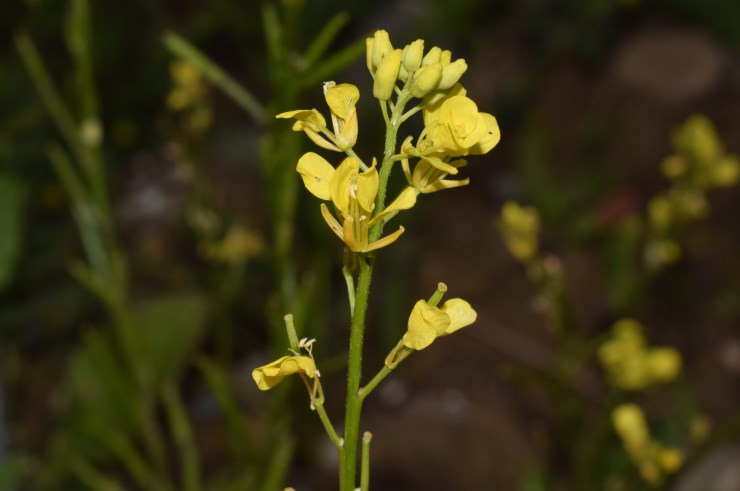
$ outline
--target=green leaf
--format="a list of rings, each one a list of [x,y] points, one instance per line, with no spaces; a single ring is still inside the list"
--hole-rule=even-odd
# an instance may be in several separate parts
[[[22,248],[23,230],[23,215],[27,194],[26,186],[15,176],[3,173],[0,177],[0,291],[7,287],[13,278]]]
[[[83,344],[73,356],[69,364],[68,380],[73,401],[75,420],[77,424],[71,430],[77,429],[94,441],[100,427],[112,426],[123,431],[135,428],[137,423],[136,406],[134,399],[136,395],[136,386],[133,374],[126,372],[120,359],[116,354],[109,333],[94,331],[88,334]]]
[[[207,312],[207,303],[203,295],[196,292],[188,292],[158,297],[139,303],[136,307],[134,313],[135,326],[139,331],[142,347],[145,351],[142,355],[142,363],[146,363],[155,388],[160,388],[166,379],[176,376],[184,364],[187,356],[197,344],[205,327]]]

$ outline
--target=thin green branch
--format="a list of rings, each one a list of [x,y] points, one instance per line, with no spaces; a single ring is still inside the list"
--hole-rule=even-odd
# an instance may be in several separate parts
[[[336,431],[328,416],[322,403],[315,401],[311,401],[330,439],[337,449],[341,451],[343,445],[343,441]]]
[[[179,395],[174,381],[170,380],[164,384],[161,395],[162,401],[167,414],[171,430],[180,458],[181,480],[184,491],[201,491],[200,461],[192,427],[182,400]]]
[[[378,373],[374,377],[374,378],[363,387],[359,391],[359,398],[363,400],[390,374],[393,373],[391,369],[384,365]]]
[[[330,19],[324,26],[320,33],[314,39],[307,49],[304,56],[306,64],[310,67],[318,61],[325,53],[341,29],[345,26],[349,19],[349,15],[345,12],[340,12]]]
[[[263,124],[266,119],[265,109],[253,95],[226,73],[208,57],[184,39],[175,33],[167,31],[163,34],[162,39],[165,46],[174,54],[196,65],[208,80],[222,90],[235,101],[241,108],[245,110],[256,123]]]
[[[370,445],[372,438],[372,434],[369,432],[364,432],[362,442],[361,464],[360,487],[360,491],[369,491],[370,473]]]

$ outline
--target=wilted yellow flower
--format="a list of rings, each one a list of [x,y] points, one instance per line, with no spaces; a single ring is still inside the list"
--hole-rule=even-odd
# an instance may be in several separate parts
[[[313,380],[317,375],[317,372],[314,361],[311,357],[293,355],[295,356],[284,356],[264,366],[257,368],[252,371],[252,377],[260,390],[268,390],[282,381],[285,377],[295,374],[302,374]]]
[[[441,308],[436,307],[431,305],[424,300],[419,300],[413,308],[408,321],[408,329],[401,340],[406,347],[416,350],[420,350],[429,346],[436,338],[448,335],[476,321],[477,314],[469,303],[459,298],[455,298],[446,301]]]
[[[331,229],[353,252],[369,252],[388,245],[396,240],[405,231],[401,226],[397,231],[374,242],[369,244],[369,229],[377,222],[392,213],[412,207],[416,201],[416,192],[411,188],[405,188],[394,201],[379,214],[373,217],[374,201],[378,190],[379,180],[375,164],[368,171],[360,172],[360,161],[354,157],[347,157],[336,170],[322,157],[312,152],[308,152],[299,159],[297,170],[302,177],[306,188],[318,198],[326,201],[331,200],[339,216],[338,221],[325,205],[321,205],[322,215]]]

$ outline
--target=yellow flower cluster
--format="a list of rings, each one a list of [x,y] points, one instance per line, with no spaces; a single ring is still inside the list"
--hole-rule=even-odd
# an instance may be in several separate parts
[[[676,349],[669,347],[648,347],[645,339],[642,326],[636,321],[631,319],[622,319],[613,325],[610,338],[600,346],[598,353],[598,357],[611,383],[621,389],[631,391],[642,390],[656,384],[669,382],[677,376],[681,369],[682,362],[680,354]]]
[[[625,451],[633,462],[638,468],[642,477],[649,483],[657,486],[661,485],[666,477],[680,469],[683,464],[683,454],[679,449],[662,445],[651,438],[644,414],[639,406],[627,402],[616,407],[612,413],[612,423],[616,432],[622,441]]]
[[[310,152],[300,157],[297,168],[307,189],[318,198],[334,203],[333,213],[325,204],[321,205],[322,214],[329,226],[351,251],[361,253],[370,252],[394,242],[403,232],[403,227],[389,235],[370,242],[370,229],[387,221],[400,211],[415,205],[417,195],[467,185],[469,180],[447,180],[446,176],[456,174],[466,163],[460,156],[485,154],[501,140],[497,121],[492,115],[480,112],[458,81],[468,67],[463,59],[452,60],[451,52],[434,47],[424,53],[424,40],[417,40],[401,49],[392,47],[387,31],[380,30],[367,40],[367,66],[373,78],[373,94],[380,102],[386,122],[394,135],[401,123],[417,112],[423,111],[424,128],[415,147],[411,136],[404,141],[398,154],[385,154],[384,166],[400,160],[409,184],[388,207],[375,210],[375,200],[380,186],[374,158],[368,167],[353,151],[358,135],[358,118],[356,106],[361,94],[355,85],[330,82],[324,83],[324,96],[330,111],[331,127],[317,109],[301,109],[281,113],[276,117],[295,119],[293,130],[303,132],[322,149],[346,153],[347,157],[336,168],[317,153]],[[422,100],[413,108],[404,113],[405,105],[415,98]],[[409,161],[412,157],[419,159],[412,172]]]
[[[505,245],[509,251],[517,260],[525,262],[535,257],[539,248],[539,242],[538,237],[540,224],[538,211],[533,207],[522,206],[514,202],[506,202],[502,209],[500,219],[498,223],[499,228],[502,233]]]
[[[360,172],[361,164],[358,158],[350,156],[344,159],[337,169],[316,153],[308,152],[299,159],[297,170],[303,179],[304,185],[315,196],[323,200],[331,200],[339,218],[335,218],[324,203],[320,204],[322,215],[331,229],[345,244],[353,252],[369,252],[385,246],[395,241],[405,230],[401,226],[397,231],[369,244],[369,230],[375,223],[389,215],[398,211],[410,208],[416,203],[416,193],[410,188],[405,188],[392,203],[379,214],[372,216],[379,184],[379,178],[375,163],[366,171]]]
[[[680,256],[681,250],[675,238],[683,226],[706,217],[711,210],[705,193],[715,188],[734,186],[740,179],[740,157],[727,154],[711,122],[705,116],[693,115],[673,133],[675,153],[663,160],[662,167],[663,174],[674,182],[669,190],[654,197],[648,205],[648,221],[650,228],[650,237],[646,245],[645,255],[646,263],[653,269],[658,269],[677,260]]]

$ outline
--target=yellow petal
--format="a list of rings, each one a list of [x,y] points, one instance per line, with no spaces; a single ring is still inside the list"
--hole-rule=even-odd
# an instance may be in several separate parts
[[[366,211],[371,212],[374,207],[374,202],[379,186],[379,176],[374,162],[372,167],[366,171],[359,174],[357,182],[358,187],[357,190],[356,197],[361,207]]]
[[[401,226],[397,231],[385,236],[366,247],[361,252],[370,252],[387,246],[394,242],[404,233],[405,229]]]
[[[479,116],[482,117],[483,124],[486,129],[486,134],[474,145],[469,150],[469,154],[480,155],[485,154],[497,145],[500,140],[501,136],[500,130],[495,117],[487,113],[480,113]]]
[[[296,167],[297,172],[301,175],[305,186],[313,195],[323,200],[329,200],[331,197],[329,186],[335,171],[331,164],[318,154],[309,152],[301,156]]]
[[[407,347],[417,350],[423,349],[430,345],[435,339],[449,327],[450,323],[450,319],[448,315],[436,307],[431,306],[425,300],[419,300],[413,308],[408,321],[408,330],[404,335],[402,341]]]
[[[331,198],[335,206],[342,214],[348,214],[350,195],[350,187],[352,183],[352,178],[358,176],[358,172],[360,167],[360,163],[358,159],[354,157],[346,157],[336,170],[330,182],[330,192]]]
[[[442,306],[441,311],[447,314],[450,319],[450,324],[445,331],[444,335],[450,334],[473,323],[477,318],[477,313],[466,300],[455,298],[446,301]]]
[[[450,98],[443,103],[439,111],[439,122],[449,125],[452,134],[457,144],[466,149],[477,143],[486,135],[487,130],[484,119],[479,117],[479,115],[476,104],[469,98],[462,96],[456,96]]]
[[[327,89],[325,96],[328,105],[331,111],[338,117],[346,120],[353,111],[359,99],[360,95],[358,88],[354,85],[345,83],[333,86]]]
[[[298,373],[302,373],[310,378],[314,378],[316,374],[316,368],[312,358],[303,356],[285,356],[264,366],[254,369],[252,373],[252,377],[260,390],[267,390],[273,387],[283,380],[286,376]]]
[[[426,104],[423,110],[423,118],[425,126],[429,126],[431,122],[438,120],[438,112],[443,103],[449,98],[457,96],[466,96],[466,91],[460,83],[454,85],[451,89],[444,91],[436,91],[426,97]]]
[[[305,110],[297,110],[285,112],[276,115],[276,118],[283,119],[295,118],[302,123],[313,127],[316,129],[326,127],[326,122],[323,116],[315,109]],[[298,127],[294,126],[293,128],[297,130],[303,130],[302,126]]]
[[[401,210],[409,209],[415,205],[417,197],[417,190],[407,185],[399,194],[394,201],[379,214],[372,219],[369,224],[371,226],[381,219],[383,217],[389,214],[397,212]]]

